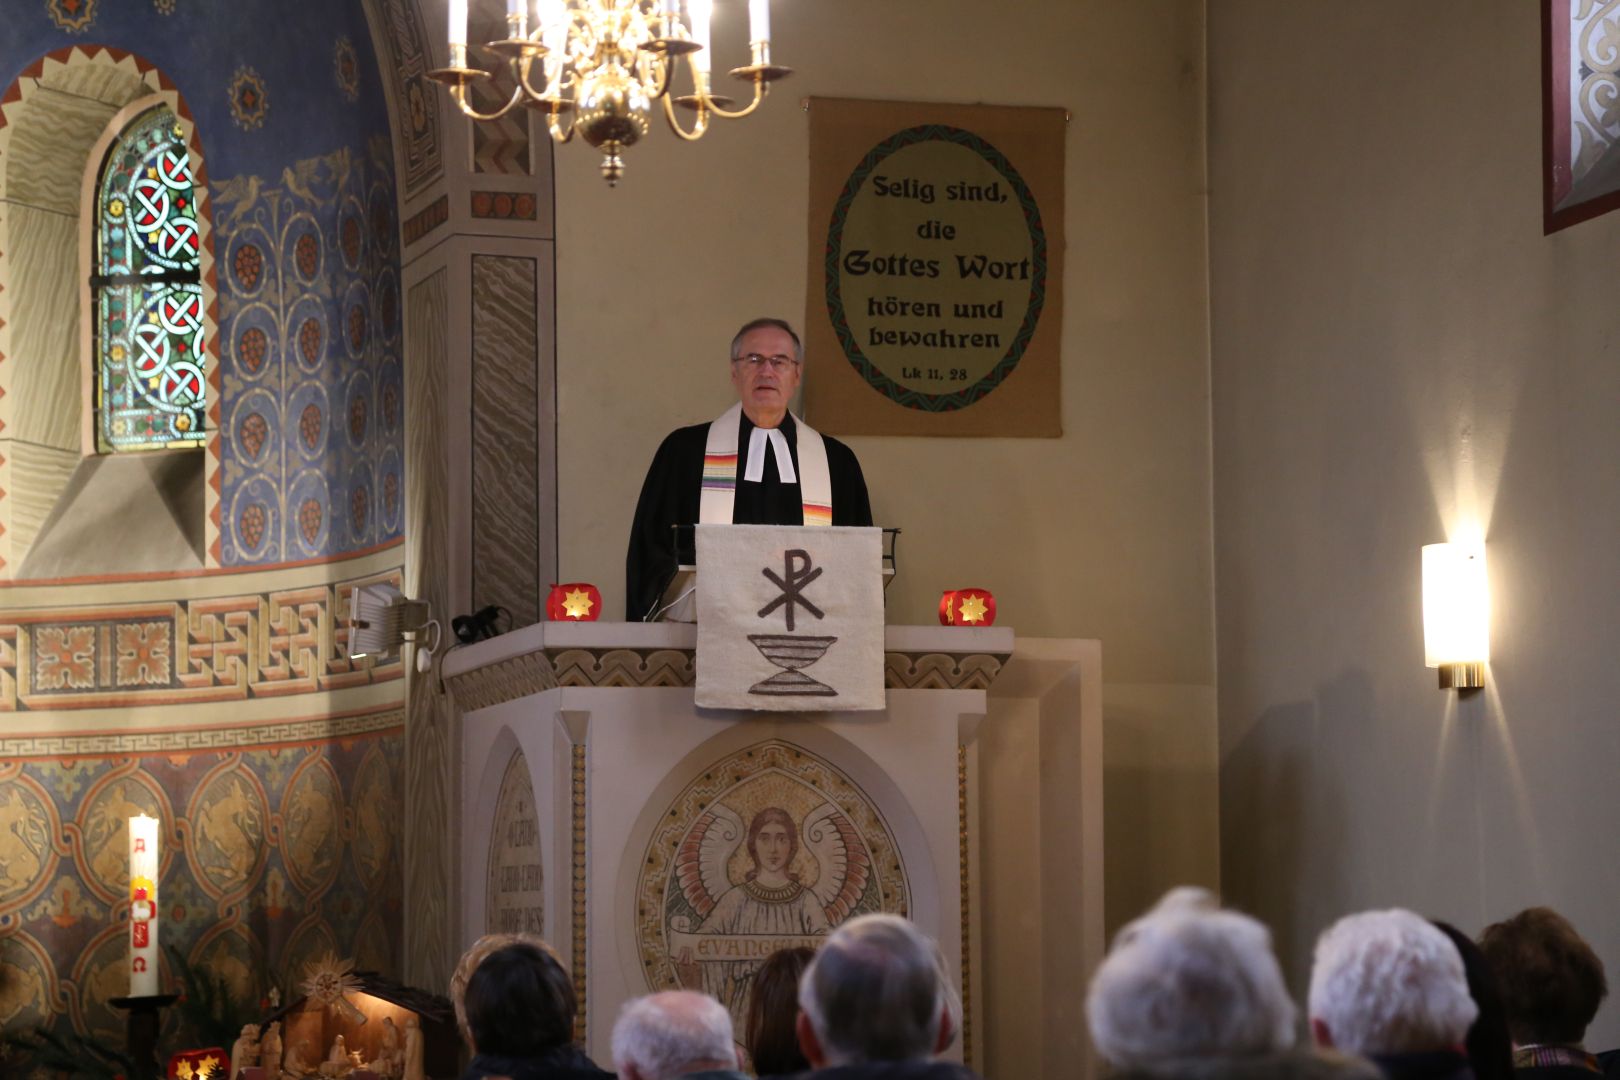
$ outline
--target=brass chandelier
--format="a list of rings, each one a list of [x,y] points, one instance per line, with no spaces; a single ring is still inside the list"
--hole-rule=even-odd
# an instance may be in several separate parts
[[[682,140],[695,141],[704,135],[712,118],[739,119],[755,111],[768,92],[770,83],[792,72],[770,61],[768,0],[749,0],[750,64],[730,70],[731,77],[753,85],[752,102],[737,110],[733,99],[710,92],[712,0],[534,0],[534,29],[530,31],[528,0],[507,0],[507,37],[482,46],[508,71],[514,84],[509,99],[491,112],[480,112],[469,100],[469,84],[495,78],[495,72],[468,65],[467,0],[449,0],[449,66],[428,74],[448,87],[461,112],[478,121],[495,121],[520,105],[546,114],[552,139],[565,144],[577,134],[604,154],[600,170],[610,187],[623,176],[622,150],[637,143],[649,130],[649,114],[659,101],[669,126]],[[679,61],[685,57],[693,92],[676,96],[671,93]],[[677,104],[694,114],[690,130],[682,126],[674,111]]]

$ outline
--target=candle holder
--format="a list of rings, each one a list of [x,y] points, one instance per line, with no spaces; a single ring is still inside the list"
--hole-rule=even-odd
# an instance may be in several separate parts
[[[179,995],[173,993],[135,997],[117,997],[110,999],[110,1004],[126,1013],[126,1051],[138,1075],[157,1077],[162,1074],[156,1051],[161,1024],[161,1010],[177,1002]]]

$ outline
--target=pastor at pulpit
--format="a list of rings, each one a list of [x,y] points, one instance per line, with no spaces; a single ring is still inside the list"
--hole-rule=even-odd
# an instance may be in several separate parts
[[[869,526],[873,523],[865,479],[854,453],[838,440],[819,434],[788,413],[788,404],[800,381],[804,361],[801,341],[788,322],[762,317],[743,325],[730,345],[730,378],[740,400],[715,421],[674,430],[661,444],[648,471],[636,509],[627,556],[627,620],[640,622],[654,612],[679,565],[673,526],[703,523]]]

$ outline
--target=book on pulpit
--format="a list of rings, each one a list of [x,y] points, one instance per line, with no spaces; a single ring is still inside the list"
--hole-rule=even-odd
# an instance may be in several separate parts
[[[672,525],[677,567],[662,591],[659,603],[644,621],[653,622],[658,621],[691,623],[697,621],[697,573],[695,541],[696,525]],[[885,592],[894,579],[897,570],[896,553],[900,529],[891,527],[877,530],[881,533],[881,585]]]

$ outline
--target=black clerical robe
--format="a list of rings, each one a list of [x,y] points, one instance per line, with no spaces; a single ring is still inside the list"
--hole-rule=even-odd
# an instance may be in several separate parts
[[[710,425],[706,423],[676,430],[664,439],[648,471],[636,509],[628,549],[626,571],[628,621],[641,621],[657,604],[680,563],[696,561],[688,539],[682,542],[683,550],[677,552],[673,526],[698,523],[705,450]],[[766,460],[761,481],[745,481],[749,438],[754,427],[745,414],[740,417],[733,523],[803,525],[802,497],[799,483],[782,483],[771,444],[766,442]],[[867,489],[858,460],[848,446],[823,434],[832,489],[832,523],[836,526],[869,526],[873,524]],[[780,426],[793,458],[795,476],[800,474],[795,422],[789,413]]]

